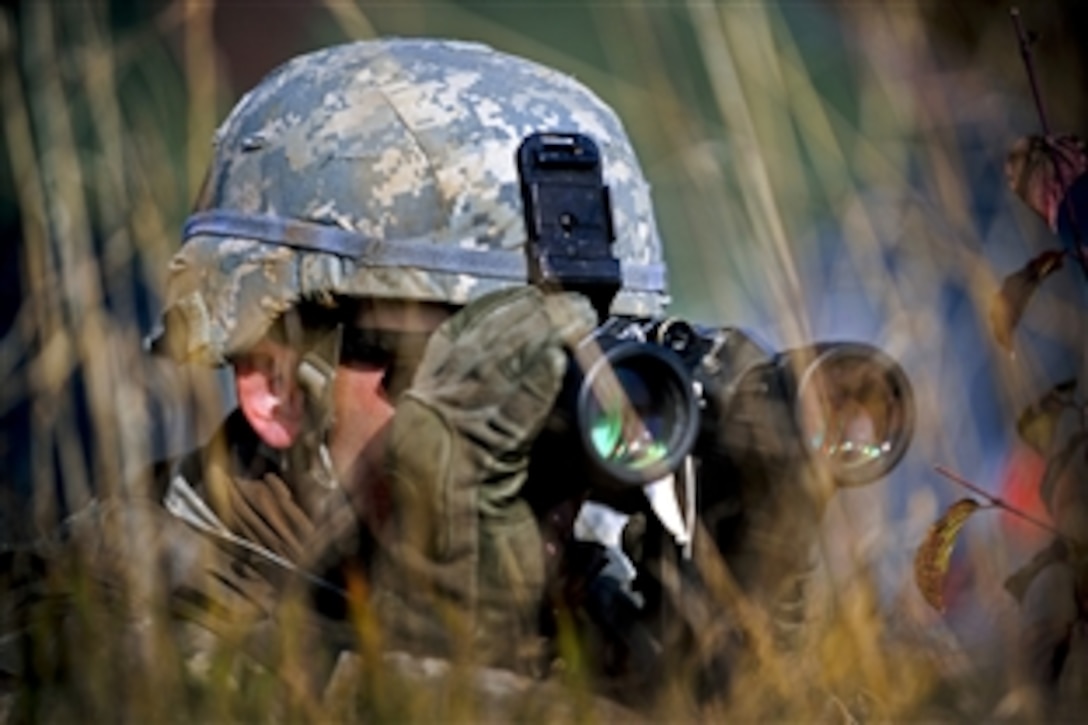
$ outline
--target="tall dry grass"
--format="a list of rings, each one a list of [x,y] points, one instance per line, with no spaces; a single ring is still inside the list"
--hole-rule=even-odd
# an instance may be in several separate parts
[[[998,281],[1046,242],[1001,186],[1002,150],[1014,136],[1033,129],[1023,83],[1000,81],[1019,73],[1007,18],[991,13],[968,51],[944,44],[929,23],[926,3],[642,3],[492,4],[439,2],[394,4],[318,1],[282,57],[325,43],[386,34],[450,35],[478,39],[572,72],[618,108],[642,154],[666,240],[676,312],[702,321],[749,326],[781,348],[814,338],[867,338],[903,361],[915,383],[919,410],[917,435],[907,460],[889,480],[837,497],[824,528],[811,645],[798,660],[768,662],[746,674],[734,701],[705,715],[739,719],[844,720],[974,719],[987,714],[1011,680],[1005,657],[1015,612],[999,585],[1026,550],[1007,539],[996,517],[970,526],[955,567],[967,577],[957,610],[942,618],[922,604],[910,579],[910,558],[928,526],[956,493],[930,473],[935,462],[956,467],[985,486],[997,485],[1016,411],[1040,391],[1075,343],[1079,312],[1070,288],[1056,288],[1029,310],[1015,360],[995,349],[985,329],[985,312]],[[230,72],[262,39],[257,27],[226,48],[216,33],[216,13],[239,12],[240,3],[176,0],[156,4],[28,1],[0,16],[0,103],[5,154],[5,263],[18,265],[17,295],[1,345],[4,487],[15,500],[3,517],[5,552],[21,552],[98,493],[119,493],[154,458],[194,443],[223,410],[219,378],[150,361],[140,344],[156,313],[160,287],[179,228],[209,160],[211,131],[244,88],[230,86]],[[557,720],[556,702],[567,702],[580,720],[606,719],[588,701],[583,682],[571,677],[559,694],[524,693],[504,701],[505,712],[481,711],[462,672],[419,680],[372,668],[326,701],[300,694],[267,673],[235,671],[213,656],[200,683],[184,672],[170,638],[149,619],[121,627],[109,615],[114,602],[74,570],[75,613],[59,619],[45,606],[28,625],[39,633],[32,684],[11,711],[51,720],[207,720],[476,719],[482,712],[534,720]],[[150,569],[140,530],[109,532],[132,556],[134,572],[112,596],[129,602]],[[689,716],[691,703],[680,693],[647,718]],[[263,23],[276,23],[277,5],[259,11]],[[1058,109],[1070,120],[1080,108]]]

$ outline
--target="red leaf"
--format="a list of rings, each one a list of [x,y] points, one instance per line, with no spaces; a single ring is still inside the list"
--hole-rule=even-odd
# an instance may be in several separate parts
[[[1026,445],[1016,445],[1007,457],[1001,473],[1000,499],[1010,509],[1001,512],[1000,523],[1005,532],[1025,551],[1038,548],[1053,537],[1053,532],[1040,527],[1034,521],[1053,525],[1040,491],[1046,468],[1046,459],[1033,447]],[[1013,511],[1027,516],[1034,520],[1030,522]]]

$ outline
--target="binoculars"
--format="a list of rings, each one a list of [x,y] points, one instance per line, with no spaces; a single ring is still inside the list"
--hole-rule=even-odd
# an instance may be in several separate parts
[[[915,411],[910,381],[900,364],[876,347],[858,342],[824,342],[786,351],[769,350],[740,328],[704,328],[676,318],[648,319],[612,317],[577,345],[556,409],[557,418],[578,440],[595,482],[607,488],[638,486],[658,480],[678,470],[686,457],[746,460],[754,458],[768,464],[811,464],[841,487],[872,483],[890,472],[905,454],[913,433]]]
[[[557,427],[577,436],[594,478],[606,487],[642,485],[671,475],[689,455],[745,462],[761,466],[810,462],[842,486],[862,485],[886,475],[904,455],[913,433],[914,409],[910,380],[896,362],[874,346],[850,342],[827,342],[781,352],[766,349],[741,329],[700,327],[676,318],[607,317],[607,309],[624,282],[621,264],[611,251],[614,235],[609,188],[603,183],[602,160],[596,142],[581,133],[533,133],[523,140],[516,155],[527,235],[526,256],[528,279],[541,288],[582,292],[607,321],[572,350],[572,364],[553,417]]]

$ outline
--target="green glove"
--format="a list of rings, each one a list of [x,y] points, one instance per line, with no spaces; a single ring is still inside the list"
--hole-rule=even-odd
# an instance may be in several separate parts
[[[594,329],[597,318],[586,298],[570,293],[545,294],[534,287],[491,293],[464,308],[433,333],[412,384],[399,401],[392,425],[387,461],[391,490],[399,525],[389,549],[396,604],[384,607],[397,628],[431,640],[419,630],[429,630],[446,645],[471,645],[475,654],[496,661],[512,657],[512,647],[533,623],[544,585],[543,545],[532,512],[520,494],[527,477],[530,447],[541,430],[559,392],[566,369],[565,350]]]

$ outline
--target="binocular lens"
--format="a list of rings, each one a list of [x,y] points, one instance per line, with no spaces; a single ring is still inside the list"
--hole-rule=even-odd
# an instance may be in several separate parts
[[[809,445],[814,450],[822,450],[824,455],[845,466],[861,465],[878,459],[890,449],[890,444],[885,441],[880,443],[877,439],[879,427],[870,411],[863,408],[848,411],[839,410],[826,412],[821,430],[815,431]]]
[[[841,485],[862,485],[885,475],[898,461],[905,451],[913,432],[913,403],[908,379],[900,367],[880,351],[860,344],[843,344],[828,347],[811,365],[805,375],[799,393],[802,434],[809,449],[825,462]]]
[[[696,399],[681,364],[673,353],[659,346],[625,341],[606,349],[596,365],[586,372],[581,384],[577,417],[585,446],[591,458],[610,480],[625,485],[641,485],[657,480],[673,471],[691,450],[699,425]]]
[[[668,453],[668,444],[659,438],[665,423],[660,409],[656,406],[645,381],[629,370],[616,370],[616,376],[621,388],[626,394],[626,400],[620,399],[612,401],[606,408],[597,397],[591,403],[589,413],[590,438],[595,452],[602,459],[618,465],[638,469],[644,469],[665,459]]]

